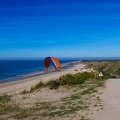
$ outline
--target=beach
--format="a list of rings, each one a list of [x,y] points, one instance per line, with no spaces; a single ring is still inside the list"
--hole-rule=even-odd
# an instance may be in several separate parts
[[[75,63],[66,64],[61,68],[63,68],[61,72],[53,71],[55,72],[49,72],[45,74],[40,74],[39,72],[32,74],[34,73],[27,75],[20,80],[19,81],[15,81],[6,83],[0,84],[0,94],[16,93],[18,93],[26,89],[27,90],[28,90],[33,86],[41,81],[42,82],[46,82],[50,80],[56,79],[63,75],[71,73],[69,74],[73,74],[78,72],[80,71],[75,71],[75,69],[80,68],[80,69],[84,67],[85,65],[81,63],[77,62]]]

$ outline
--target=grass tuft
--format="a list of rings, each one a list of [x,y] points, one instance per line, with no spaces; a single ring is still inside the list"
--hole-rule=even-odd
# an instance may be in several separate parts
[[[31,87],[30,91],[29,92],[31,93],[35,91],[40,88],[44,87],[46,85],[44,83],[40,82],[35,85],[36,86]]]
[[[49,81],[47,84],[47,86],[51,89],[56,89],[60,86],[71,85],[83,84],[86,80],[91,78],[92,79],[96,78],[95,77],[95,73],[93,72],[85,72],[81,73],[78,73],[74,75],[72,74],[67,74],[62,76],[58,79]]]
[[[10,101],[11,100],[11,96],[9,95],[2,95],[4,96],[0,96],[0,103],[5,103]]]

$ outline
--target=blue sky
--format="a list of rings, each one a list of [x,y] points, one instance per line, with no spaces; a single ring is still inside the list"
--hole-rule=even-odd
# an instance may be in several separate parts
[[[120,2],[113,0],[114,1],[106,0],[48,0],[0,0],[0,59],[7,58],[39,58],[48,56],[65,57],[120,57]]]

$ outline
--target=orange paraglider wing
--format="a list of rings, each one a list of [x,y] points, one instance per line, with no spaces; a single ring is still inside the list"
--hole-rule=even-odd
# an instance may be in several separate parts
[[[49,69],[49,66],[51,62],[52,62],[55,67],[57,70],[57,71],[61,71],[61,67],[60,63],[58,59],[54,57],[46,57],[44,60],[44,65],[47,70]]]

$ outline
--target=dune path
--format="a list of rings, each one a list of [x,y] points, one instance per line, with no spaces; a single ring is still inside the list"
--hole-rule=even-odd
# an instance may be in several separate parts
[[[106,85],[104,91],[103,89],[103,94],[101,94],[101,98],[103,102],[104,106],[104,109],[99,111],[94,111],[94,114],[90,117],[92,117],[92,120],[120,120],[120,79],[110,79],[106,81]]]

